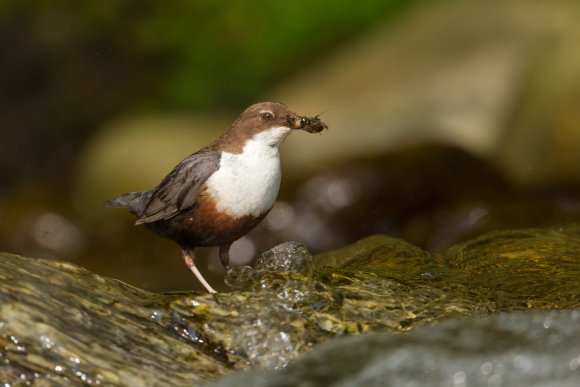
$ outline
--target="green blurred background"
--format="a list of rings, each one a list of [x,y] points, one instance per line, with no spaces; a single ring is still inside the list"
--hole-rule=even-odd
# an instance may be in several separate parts
[[[33,176],[34,184],[62,184],[65,193],[73,176],[74,160],[83,144],[104,124],[121,115],[137,115],[154,111],[177,111],[196,112],[237,111],[263,97],[270,88],[326,55],[338,46],[411,3],[402,1],[367,1],[355,5],[348,1],[294,2],[238,1],[121,1],[105,0],[80,2],[56,1],[39,1],[35,2],[5,1],[0,6],[0,30],[2,98],[1,105],[3,139],[1,179],[9,183],[2,188],[9,192],[27,185]]]
[[[320,136],[294,134],[283,149],[285,175],[280,201],[263,225],[233,249],[241,265],[272,244],[293,238],[305,241],[314,252],[330,249],[373,233],[396,235],[428,249],[439,250],[461,239],[485,230],[513,226],[539,226],[576,220],[580,206],[576,188],[580,173],[580,48],[579,5],[574,1],[382,1],[208,1],[6,1],[0,7],[0,249],[32,256],[73,261],[104,275],[109,275],[152,290],[199,288],[183,266],[176,246],[132,225],[132,218],[121,211],[100,208],[101,201],[125,191],[150,189],[180,160],[218,136],[244,107],[261,100],[279,100],[302,115],[322,113],[331,130]],[[202,270],[209,270],[219,283],[222,274],[214,251],[201,251]],[[516,202],[533,204],[505,217]]]

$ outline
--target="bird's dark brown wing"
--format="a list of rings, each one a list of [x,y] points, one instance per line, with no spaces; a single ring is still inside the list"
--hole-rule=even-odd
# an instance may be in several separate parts
[[[200,186],[219,168],[220,152],[211,152],[204,149],[186,158],[173,169],[154,190],[140,217],[135,224],[151,223],[160,220],[169,219],[186,209],[190,208],[195,205],[199,192]]]

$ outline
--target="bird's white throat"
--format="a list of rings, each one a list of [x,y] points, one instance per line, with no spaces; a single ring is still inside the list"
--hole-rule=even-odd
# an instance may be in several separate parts
[[[234,217],[238,217],[250,215],[256,217],[261,215],[272,207],[277,197],[280,185],[281,176],[279,147],[284,141],[291,130],[285,127],[277,127],[258,133],[246,142],[241,153],[237,154],[222,152],[219,169],[207,180],[208,193],[215,199],[218,210]]]

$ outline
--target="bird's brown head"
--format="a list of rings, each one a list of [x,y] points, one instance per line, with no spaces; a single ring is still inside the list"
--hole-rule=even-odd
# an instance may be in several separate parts
[[[276,130],[287,135],[292,130],[304,130],[311,133],[317,133],[328,127],[317,117],[300,116],[289,110],[283,103],[269,102],[260,102],[252,105],[243,111],[237,119],[231,125],[228,135],[241,139],[248,139],[254,137],[257,133]]]

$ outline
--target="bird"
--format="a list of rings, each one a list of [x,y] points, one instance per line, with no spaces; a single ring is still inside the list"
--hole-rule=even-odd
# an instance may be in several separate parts
[[[272,208],[277,197],[281,181],[280,146],[292,131],[301,130],[316,134],[329,127],[317,117],[300,116],[288,109],[285,104],[274,102],[260,102],[247,107],[217,140],[187,157],[175,166],[156,187],[148,191],[130,192],[104,202],[105,207],[124,208],[137,217],[136,225],[143,225],[157,235],[174,241],[180,246],[184,263],[209,293],[216,293],[195,265],[195,248],[200,247],[219,247],[220,262],[229,270],[229,253],[232,243],[246,234],[260,222]]]

